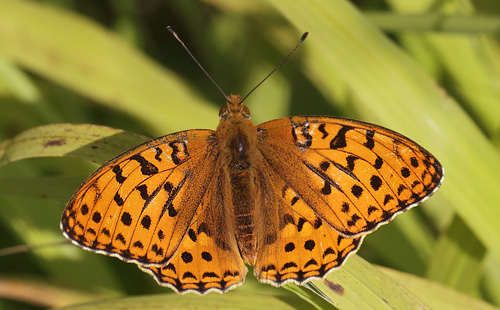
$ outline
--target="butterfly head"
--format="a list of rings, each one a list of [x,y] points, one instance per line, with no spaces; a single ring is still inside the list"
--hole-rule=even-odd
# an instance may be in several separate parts
[[[230,119],[237,122],[244,120],[250,120],[250,112],[248,108],[242,103],[242,96],[232,94],[228,96],[227,104],[220,109],[219,114],[219,118],[222,120],[226,120]]]

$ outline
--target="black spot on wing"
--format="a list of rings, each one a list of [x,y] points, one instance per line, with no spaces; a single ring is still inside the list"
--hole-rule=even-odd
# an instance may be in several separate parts
[[[331,187],[329,183],[325,181],[324,186],[321,190],[321,193],[324,195],[330,195],[331,193]]]
[[[411,164],[412,166],[416,168],[419,166],[419,162],[418,162],[417,158],[413,157],[410,158]]]
[[[122,174],[122,170],[120,166],[119,165],[115,165],[112,170],[115,175],[115,178],[118,183],[122,184],[126,179]]]
[[[342,207],[341,211],[345,213],[348,213],[350,209],[349,203],[345,202],[342,203]]]
[[[387,193],[384,199],[384,206],[388,204],[393,198],[394,200],[394,197],[392,195],[388,194]]]
[[[196,232],[192,229],[190,228],[188,231],[188,235],[190,239],[194,242],[198,241],[197,240],[197,236]]]
[[[141,223],[142,227],[145,229],[149,230],[151,223],[151,219],[149,215],[146,215],[142,218]]]
[[[140,164],[141,168],[141,173],[144,175],[153,175],[158,173],[158,168],[139,154],[134,155],[129,158],[136,161]]]
[[[202,259],[208,262],[212,261],[212,255],[209,253],[204,251],[201,255]]]
[[[181,259],[182,259],[184,263],[189,263],[193,261],[193,258],[190,252],[186,251],[181,254]]]
[[[329,168],[330,164],[329,162],[325,161],[324,161],[320,163],[320,166],[319,166],[322,171],[326,171]]]
[[[370,184],[372,188],[376,191],[378,191],[382,185],[382,181],[380,177],[376,175],[372,175],[371,179],[370,180]]]
[[[318,130],[323,134],[322,139],[326,139],[324,138],[328,137],[329,134],[328,133],[325,129],[325,124],[322,124],[318,126]]]
[[[161,148],[159,147],[155,147],[154,149],[156,153],[155,155],[155,159],[158,161],[159,161],[163,160],[161,159],[161,155],[163,152]]]
[[[290,268],[294,268],[298,267],[295,263],[291,262],[287,262],[287,264],[286,262],[281,270],[282,271]]]
[[[404,167],[401,170],[401,174],[404,178],[408,178],[410,175],[410,170],[408,168]]]
[[[115,238],[115,240],[120,241],[121,243],[125,245],[126,243],[126,241],[122,233],[118,233]]]
[[[95,212],[94,212],[92,216],[92,220],[96,223],[99,223],[100,222],[102,218],[101,214],[97,211]]]
[[[304,269],[312,265],[319,266],[319,265],[316,260],[312,259],[311,259],[304,265]]]
[[[130,214],[131,213],[125,212],[124,212],[121,217],[121,222],[126,226],[130,226],[132,222],[132,218]]]
[[[353,185],[351,189],[351,193],[357,198],[358,198],[362,195],[363,191],[363,188],[358,185]]]
[[[381,157],[377,155],[377,158],[375,162],[374,166],[377,170],[381,168],[383,164],[383,161]]]
[[[174,141],[169,143],[169,145],[172,149],[172,152],[171,157],[174,164],[178,165],[182,163],[184,158],[188,157],[189,155],[185,144],[184,141]]]
[[[337,135],[331,140],[330,144],[330,148],[332,149],[336,149],[343,148],[347,146],[346,137],[346,133],[353,128],[349,126],[343,126],[337,133]]]
[[[135,188],[139,191],[139,192],[142,199],[146,201],[150,200],[149,199],[148,189],[146,184],[143,184]]]
[[[116,193],[114,197],[114,201],[116,202],[118,206],[123,206],[124,202],[123,198],[117,193]]]
[[[304,244],[304,248],[309,251],[312,251],[315,247],[315,242],[312,240],[307,240]]]
[[[171,183],[167,181],[163,186],[164,190],[168,193],[170,194],[173,189],[174,189],[172,183]]]
[[[355,166],[355,161],[360,158],[358,157],[353,155],[349,155],[346,159],[347,165],[347,169],[352,172],[354,170]]]
[[[169,216],[171,217],[175,217],[177,215],[177,211],[175,209],[172,204],[173,201],[181,189],[186,181],[187,177],[187,174],[175,188],[173,188],[171,183],[170,182],[166,182],[163,186],[163,187],[169,194],[167,201],[166,201],[160,214],[160,219],[168,209],[169,212]]]
[[[159,229],[157,234],[159,239],[159,240],[163,240],[165,238],[165,234],[164,234],[163,230],[160,229],[160,231]]]
[[[301,232],[303,228],[303,226],[306,222],[307,221],[303,218],[299,218],[297,226],[298,232]]]
[[[373,139],[375,131],[367,130],[366,133],[366,140],[364,144],[363,145],[369,149],[371,149],[370,150],[374,148],[374,141]]]

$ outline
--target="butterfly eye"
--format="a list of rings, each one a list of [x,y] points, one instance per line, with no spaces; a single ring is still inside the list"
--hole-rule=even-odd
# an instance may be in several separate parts
[[[224,119],[228,117],[229,113],[229,110],[227,105],[226,105],[222,107],[221,108],[219,111],[219,117],[220,119]]]
[[[242,114],[245,118],[250,119],[250,110],[245,106],[244,105],[241,111]]]

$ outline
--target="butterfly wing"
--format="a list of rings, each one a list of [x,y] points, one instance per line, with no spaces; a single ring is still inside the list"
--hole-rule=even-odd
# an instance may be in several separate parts
[[[218,169],[219,175],[214,175],[198,210],[188,230],[187,237],[184,238],[172,260],[167,264],[159,267],[149,266],[140,268],[153,275],[159,284],[170,287],[180,293],[184,293],[189,291],[204,294],[214,290],[221,293],[236,287],[242,283],[245,277],[247,270],[239,253],[234,231],[234,222],[228,209],[227,191],[223,191],[229,185],[223,183],[229,181],[222,169]]]
[[[376,229],[380,225],[388,222],[396,215],[422,202],[436,191],[443,179],[443,169],[435,157],[411,140],[391,130],[371,124],[342,118],[320,116],[318,117],[291,117],[270,121],[257,126],[258,138],[258,147],[272,170],[296,193],[297,197],[304,201],[306,208],[295,204],[291,206],[292,210],[300,214],[310,209],[322,220],[345,236],[355,237]]]
[[[409,139],[388,129],[371,124],[333,117],[292,117],[270,121],[257,126],[258,145],[263,161],[258,169],[259,175],[258,181],[262,203],[256,211],[257,256],[254,271],[259,280],[278,286],[287,282],[303,283],[312,278],[322,277],[330,271],[341,266],[347,257],[359,248],[364,234],[391,220],[395,215],[421,202],[433,194],[442,182],[443,170],[439,163],[431,154]]]
[[[297,192],[290,188],[280,176],[274,172],[268,163],[264,162],[259,170],[258,181],[261,191],[260,201],[266,201],[256,209],[256,224],[255,231],[257,238],[257,256],[255,262],[254,273],[259,280],[276,286],[289,282],[300,284],[314,278],[320,278],[330,271],[341,266],[350,254],[355,253],[361,243],[363,237],[346,238],[325,222],[298,196]]]
[[[85,181],[73,196],[64,210],[61,222],[61,228],[65,236],[74,243],[88,250],[117,257],[123,260],[148,265],[158,265],[167,263],[177,251],[200,207],[215,169],[217,154],[209,145],[215,133],[210,130],[190,130],[169,135],[147,142],[111,160],[102,166]]]

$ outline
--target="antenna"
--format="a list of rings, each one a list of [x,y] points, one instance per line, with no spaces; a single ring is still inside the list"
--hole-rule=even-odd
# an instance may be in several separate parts
[[[256,89],[265,81],[276,71],[285,63],[288,59],[298,48],[307,37],[308,36],[308,32],[305,32],[300,39],[298,43],[292,51],[275,67],[263,80],[259,83],[242,99],[240,103],[241,103]]]
[[[177,40],[184,48],[195,62],[218,89],[229,102],[228,97],[222,89],[208,73],[204,68],[193,55],[171,26],[167,26],[167,28]],[[305,32],[300,39],[296,46],[274,69],[243,98],[240,102],[241,103],[254,91],[276,71],[279,69],[298,48],[306,38],[308,36],[308,32]]]
[[[177,33],[173,30],[171,26],[167,26],[167,28],[172,34],[180,43],[185,49],[191,57],[195,62],[218,89],[228,101],[229,101],[228,97],[221,88],[198,61],[193,55],[184,43],[178,36]]]

